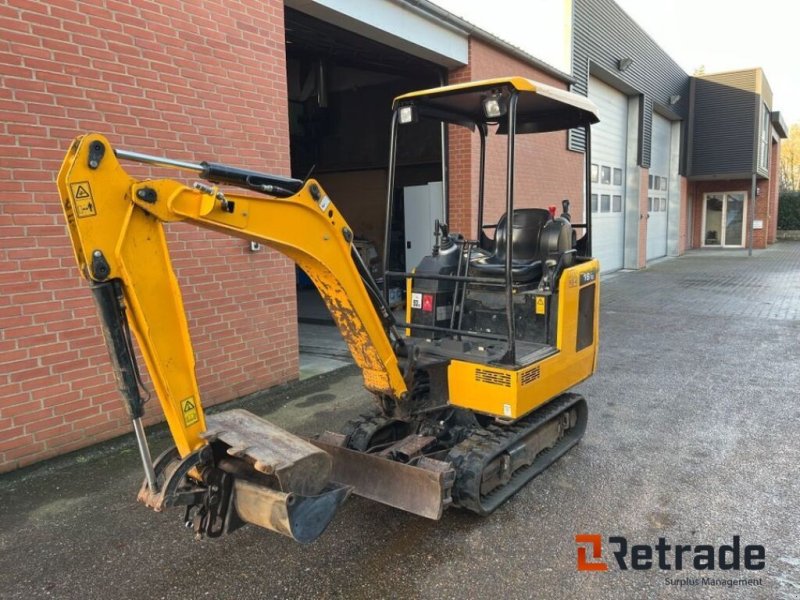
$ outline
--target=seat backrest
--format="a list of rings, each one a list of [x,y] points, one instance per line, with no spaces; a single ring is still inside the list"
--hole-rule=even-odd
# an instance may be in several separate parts
[[[552,219],[550,212],[546,209],[536,208],[514,209],[514,215],[512,231],[513,257],[514,261],[530,261],[538,259],[541,233],[546,223]],[[495,249],[494,254],[497,259],[504,260],[506,255],[508,222],[506,213],[498,221],[495,236]]]

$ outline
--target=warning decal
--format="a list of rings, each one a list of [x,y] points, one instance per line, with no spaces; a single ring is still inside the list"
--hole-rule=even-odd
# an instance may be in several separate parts
[[[96,207],[93,198],[89,182],[85,181],[70,184],[71,191],[75,206],[76,213],[79,218],[82,218],[96,215]]]
[[[546,305],[545,304],[545,298],[541,296],[536,297],[536,304],[535,311],[537,315],[544,315],[546,311],[545,310]]]
[[[422,293],[411,293],[411,305],[412,309],[422,309]]]
[[[185,425],[188,426],[192,425],[198,422],[199,418],[195,398],[193,396],[181,401],[181,408]]]

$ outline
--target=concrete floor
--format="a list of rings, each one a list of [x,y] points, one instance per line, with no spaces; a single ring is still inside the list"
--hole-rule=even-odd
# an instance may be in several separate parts
[[[740,253],[694,253],[641,271],[614,275],[602,284],[601,351],[598,373],[579,388],[590,404],[589,426],[583,442],[487,519],[452,509],[440,522],[427,521],[356,497],[348,501],[327,532],[314,544],[304,547],[269,532],[248,528],[221,540],[196,542],[182,526],[179,509],[157,515],[134,502],[141,475],[132,439],[128,437],[0,478],[0,595],[4,598],[432,598],[796,598],[800,597],[800,402],[800,243],[781,243],[749,259]],[[655,544],[660,536],[670,544],[724,544],[739,534],[743,544],[763,544],[766,549],[766,570],[743,574],[762,578],[760,588],[674,587],[675,570],[576,572],[575,534],[624,535],[630,542]],[[293,431],[307,433],[340,426],[370,403],[354,366],[267,393],[241,405]],[[155,452],[169,443],[162,428],[151,432]],[[712,577],[739,577],[735,571],[713,571]],[[695,577],[703,573],[684,569],[679,577]]]
[[[327,325],[301,322],[298,324],[300,345],[300,376],[302,380],[338,369],[353,363],[347,347],[337,327],[332,323]]]

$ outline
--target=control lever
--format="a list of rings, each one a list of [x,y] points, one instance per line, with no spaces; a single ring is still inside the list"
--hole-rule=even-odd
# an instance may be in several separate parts
[[[544,265],[545,272],[541,280],[539,286],[539,291],[545,292],[552,291],[553,279],[553,275],[558,263],[555,259],[546,259]]]
[[[447,223],[440,223],[440,230],[442,239],[440,244],[441,250],[445,250],[449,248],[453,245],[453,241],[449,235],[449,228]]]
[[[561,217],[571,222],[571,216],[569,212],[570,204],[569,198],[562,200],[562,212]]]
[[[440,223],[438,219],[435,219],[434,226],[434,239],[435,237],[434,245],[432,251],[432,256],[437,256],[439,252],[440,244]]]

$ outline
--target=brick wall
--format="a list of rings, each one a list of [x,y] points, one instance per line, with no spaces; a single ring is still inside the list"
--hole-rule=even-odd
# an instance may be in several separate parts
[[[281,0],[105,0],[7,0],[0,5],[0,472],[114,436],[129,429],[112,377],[90,293],[79,277],[71,252],[53,179],[72,137],[86,131],[103,132],[117,146],[192,160],[217,160],[288,175],[289,169],[283,18]],[[206,403],[217,403],[296,377],[298,369],[293,265],[272,251],[251,254],[242,242],[180,224],[168,226],[169,242],[183,289],[195,346],[200,387]],[[148,405],[150,423],[159,418],[157,401]]]
[[[543,134],[523,135],[516,137],[515,206],[519,208],[556,206],[560,215],[562,199],[570,198],[573,221],[580,222],[583,218],[583,154],[567,151],[567,133],[563,131]],[[469,238],[475,238],[477,226],[477,206],[480,139],[463,128],[450,127],[450,211],[453,231],[462,232]],[[563,89],[566,84],[472,37],[469,44],[469,65],[450,72],[449,82],[454,83],[506,76],[522,76]],[[505,212],[506,136],[498,136],[490,132],[487,145],[485,203],[484,223],[494,223]]]
[[[703,225],[704,195],[708,193],[719,192],[744,192],[747,198],[747,204],[745,218],[745,237],[744,248],[749,246],[749,224],[751,216],[752,204],[750,196],[751,188],[751,180],[747,179],[739,180],[699,181],[688,183],[694,199],[692,208],[693,212],[692,219],[693,227],[692,248],[702,248],[703,238]],[[777,194],[776,184],[770,184],[770,180],[760,179],[757,184],[761,194],[757,197],[755,218],[763,220],[764,228],[753,231],[753,247],[757,249],[766,248],[769,223],[767,216],[770,204],[774,202],[772,198],[774,188]]]

